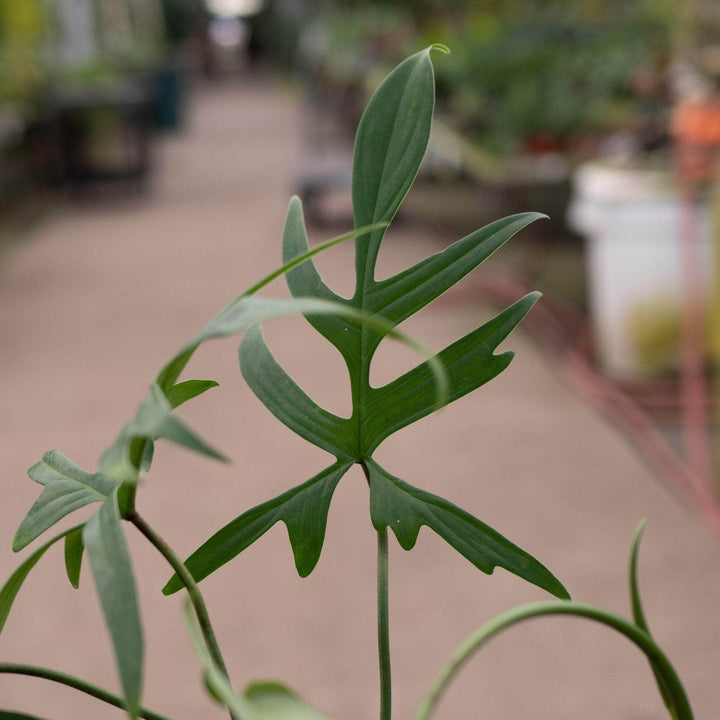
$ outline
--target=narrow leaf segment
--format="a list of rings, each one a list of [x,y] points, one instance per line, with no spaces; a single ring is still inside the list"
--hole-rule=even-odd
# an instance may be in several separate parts
[[[72,535],[81,530],[82,526],[76,526],[56,536],[36,550],[29,556],[25,560],[15,571],[6,582],[0,591],[0,633],[2,632],[15,599],[27,576],[48,549],[57,542]]]
[[[292,489],[275,498],[249,510],[218,531],[184,562],[186,566],[196,580],[201,580],[232,559],[252,544],[276,523],[282,521],[286,524],[295,559],[296,568],[301,577],[307,576],[317,564],[323,544],[330,502],[334,491],[340,479],[350,467],[352,463],[337,462],[303,484]],[[182,589],[183,584],[176,574],[166,585],[162,592],[170,594]]]
[[[372,459],[367,462],[371,496],[371,516],[374,527],[379,533],[388,528],[393,531],[403,549],[408,550],[414,548],[421,526],[426,525],[435,532],[480,570],[489,574],[499,566],[544,589],[559,598],[568,599],[569,595],[560,582],[538,561],[470,514],[442,498],[408,484],[384,470]]]
[[[83,532],[83,542],[87,551],[98,594],[112,642],[128,712],[132,718],[136,718],[139,711],[143,672],[143,638],[134,580],[128,551],[121,525],[116,495],[114,494],[100,508],[85,525]]]

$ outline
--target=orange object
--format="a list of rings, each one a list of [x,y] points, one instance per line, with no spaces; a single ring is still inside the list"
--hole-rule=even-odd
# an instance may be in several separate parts
[[[701,182],[715,177],[718,155],[720,151],[720,97],[704,100],[685,100],[679,104],[672,119],[671,131],[676,140],[677,146],[678,169],[682,177],[688,180]]]

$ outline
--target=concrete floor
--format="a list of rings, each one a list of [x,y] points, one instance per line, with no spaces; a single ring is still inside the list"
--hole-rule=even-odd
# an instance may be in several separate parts
[[[22,559],[10,552],[12,534],[41,489],[25,476],[46,449],[59,448],[89,471],[140,401],[157,369],[228,300],[278,264],[283,217],[303,156],[301,105],[291,92],[267,82],[239,82],[198,89],[187,133],[162,141],[153,190],[144,200],[98,207],[67,204],[0,259],[0,439],[3,497],[0,512],[0,577],[7,578]],[[626,557],[634,527],[643,516],[649,520],[641,555],[641,580],[649,623],[684,680],[699,720],[716,718],[720,701],[720,544],[637,457],[628,441],[569,390],[549,356],[520,331],[505,344],[518,355],[506,373],[470,397],[392,437],[376,455],[390,471],[471,511],[543,561],[577,598],[627,614]],[[284,528],[277,526],[239,558],[202,584],[234,682],[239,688],[254,678],[282,678],[333,719],[364,720],[377,714],[378,696],[375,648],[375,544],[362,476],[352,472],[335,493],[321,562],[309,579],[297,578]],[[139,511],[184,555],[232,517],[319,472],[328,458],[278,424],[244,386],[236,366],[236,340],[209,343],[189,367],[193,376],[218,379],[222,387],[182,409],[182,416],[234,461],[226,467],[163,444],[139,494]],[[571,619],[544,619],[503,635],[472,661],[439,709],[437,719],[651,720],[667,717],[644,658],[629,642],[601,627]],[[485,577],[426,529],[410,554],[391,541],[391,607],[395,718],[410,718],[426,686],[457,644],[483,621],[512,606],[544,596],[503,571]],[[58,668],[117,690],[116,673],[87,568],[78,592],[66,583],[59,548],[42,559],[21,590],[0,641],[0,659]],[[180,596],[165,598],[158,591],[169,575],[161,558],[128,527],[146,631],[147,673],[144,704],[177,720],[226,717],[204,693],[182,621]],[[275,353],[312,397],[336,412],[346,411],[347,380],[338,359],[301,320],[275,322],[265,332]],[[120,718],[123,714],[72,690],[28,678],[0,675],[0,707],[37,714],[48,720]],[[406,326],[438,350],[473,328],[490,313],[486,307],[439,300]],[[390,231],[379,264],[381,274],[401,269],[441,247],[437,232],[407,223]],[[322,256],[318,265],[336,290],[350,291],[353,249],[347,245]],[[376,383],[391,379],[417,359],[390,344],[378,353]]]

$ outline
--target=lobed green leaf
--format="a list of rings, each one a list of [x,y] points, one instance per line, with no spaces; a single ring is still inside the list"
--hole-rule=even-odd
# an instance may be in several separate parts
[[[113,493],[117,483],[102,473],[89,474],[58,450],[46,452],[41,461],[29,469],[28,474],[32,480],[44,486],[42,493],[26,515],[16,533],[13,542],[13,551],[19,551],[68,514],[93,502],[103,502]]]
[[[320,555],[330,495],[350,463],[357,462],[374,469],[369,487],[375,528],[390,524],[404,548],[413,546],[421,524],[427,524],[486,573],[498,564],[561,597],[567,596],[563,587],[540,563],[464,511],[442,499],[406,485],[376,468],[371,453],[391,434],[482,385],[506,368],[513,353],[494,354],[495,350],[533,305],[539,295],[528,295],[483,325],[384,387],[372,388],[369,381],[372,358],[383,338],[398,335],[394,328],[456,283],[540,214],[527,213],[502,219],[463,238],[446,249],[383,281],[374,280],[377,255],[386,229],[417,174],[429,140],[434,103],[434,79],[430,54],[433,49],[448,51],[442,46],[432,46],[408,58],[388,75],[370,101],[359,124],[354,151],[352,199],[357,238],[355,245],[356,288],[351,299],[342,298],[326,285],[312,260],[300,200],[291,199],[283,232],[283,260],[292,300],[267,301],[245,296],[229,306],[186,347],[186,353],[210,337],[247,329],[239,351],[242,374],[256,395],[281,422],[308,441],[333,454],[339,462],[315,478],[241,515],[198,549],[187,561],[195,578],[201,579],[246,548],[279,519],[286,520],[300,575],[311,571]],[[316,404],[276,361],[255,324],[292,310],[302,313],[313,327],[339,350],[349,370],[353,412],[349,418],[340,418]],[[295,513],[300,506],[309,514],[310,522],[305,528]],[[304,532],[310,553],[302,561],[298,553]],[[176,578],[165,587],[166,593],[182,587]],[[317,499],[314,495],[321,477],[323,490]],[[289,263],[298,256],[305,259],[292,268]],[[173,383],[177,379],[174,369],[166,374]],[[368,229],[375,222],[383,226]]]

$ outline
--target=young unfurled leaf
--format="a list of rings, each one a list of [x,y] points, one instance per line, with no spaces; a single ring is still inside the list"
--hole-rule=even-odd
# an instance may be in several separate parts
[[[94,502],[103,502],[111,495],[117,484],[102,473],[87,473],[58,450],[46,452],[42,460],[27,471],[29,475],[35,482],[45,486],[40,496],[25,517],[15,535],[13,543],[13,551],[19,551],[61,519],[75,510]]]
[[[140,475],[149,469],[152,458],[154,440],[164,438],[193,451],[218,460],[227,461],[226,457],[203,440],[180,419],[173,411],[173,406],[163,390],[157,383],[153,383],[149,393],[139,406],[135,415],[125,426],[114,443],[103,454],[100,461],[100,471],[120,484],[137,485]],[[170,389],[170,398],[179,404],[214,385],[213,381],[189,381],[189,385],[182,383],[175,387],[185,386],[179,390]]]
[[[139,710],[143,673],[143,636],[131,563],[120,520],[116,493],[113,493],[87,522],[84,527],[82,539],[88,555],[90,565],[105,619],[111,638],[124,696],[131,717],[136,718]]]
[[[286,525],[294,554],[297,571],[303,577],[307,576],[317,564],[323,544],[329,507],[333,493],[339,481],[353,463],[337,462],[306,482],[270,500],[247,511],[229,523],[209,539],[186,560],[185,564],[196,580],[201,580],[235,557],[253,543],[279,521],[283,521]],[[163,589],[164,594],[172,594],[184,586],[178,576],[173,576]]]
[[[60,540],[69,536],[82,529],[81,525],[63,532],[56,536],[36,550],[20,565],[10,577],[0,591],[0,633],[1,633],[15,599],[23,583],[30,572],[40,559],[51,546]]]

